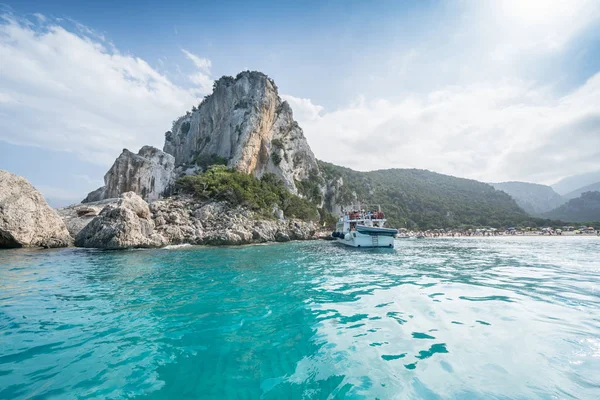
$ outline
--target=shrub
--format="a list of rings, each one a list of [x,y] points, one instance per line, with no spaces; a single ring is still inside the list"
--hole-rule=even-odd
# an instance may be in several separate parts
[[[282,157],[276,152],[272,152],[274,153],[271,153],[271,158],[274,164],[274,165],[278,166],[281,162],[282,161]]]
[[[185,122],[183,122],[181,126],[181,130],[183,134],[187,134],[189,131],[191,126],[189,122],[187,121]]]
[[[283,144],[281,140],[279,139],[274,139],[271,141],[271,145],[276,149],[283,149]]]
[[[273,174],[266,174],[259,180],[254,177],[223,166],[212,166],[203,173],[193,176],[187,176],[178,180],[176,186],[179,191],[191,194],[201,200],[209,200],[226,201],[235,206],[240,205],[250,209],[266,217],[272,217],[272,209],[275,204],[283,211],[285,216],[315,221],[319,221],[319,214],[314,204],[290,193],[280,180]]]
[[[215,165],[227,165],[228,159],[220,156],[216,154],[199,154],[194,158],[193,163],[204,169],[210,166]]]
[[[308,178],[304,180],[295,182],[299,192],[302,196],[315,203],[319,204],[322,200],[322,195],[320,185],[324,185],[324,181],[320,175],[318,169],[312,169],[309,173]]]

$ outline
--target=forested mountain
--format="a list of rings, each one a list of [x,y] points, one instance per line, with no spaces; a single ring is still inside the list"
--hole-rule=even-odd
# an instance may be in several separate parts
[[[380,204],[386,213],[390,226],[422,229],[470,226],[481,226],[504,227],[512,225],[526,224],[530,218],[509,195],[501,191],[496,190],[490,185],[473,180],[454,177],[419,169],[392,169],[367,172],[361,172],[319,161],[320,170],[326,181],[333,182],[341,178],[344,182],[325,199],[326,204],[350,204],[356,200],[376,205]]]
[[[567,177],[550,186],[560,195],[565,195],[569,193],[584,187],[600,181],[600,171],[596,171]]]
[[[595,191],[599,191],[600,193],[600,181],[580,188],[568,193],[563,196],[566,200],[574,199],[578,197],[582,194],[586,192]]]
[[[495,189],[504,191],[514,198],[518,205],[531,215],[537,215],[554,209],[563,204],[566,200],[564,199],[549,186],[538,184],[524,182],[510,181],[511,182],[490,183]]]
[[[592,192],[585,192],[580,197],[570,200],[566,203],[552,211],[545,213],[544,216],[548,218],[557,219],[573,222],[583,222],[600,221],[600,192],[596,191]]]

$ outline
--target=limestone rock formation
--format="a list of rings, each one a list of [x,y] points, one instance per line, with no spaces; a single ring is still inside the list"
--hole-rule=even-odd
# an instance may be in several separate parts
[[[107,199],[104,200],[82,204],[76,204],[61,208],[56,210],[57,214],[61,217],[71,235],[74,239],[80,231],[99,214],[106,205],[113,204],[113,205],[117,203],[119,199]]]
[[[87,224],[76,236],[75,245],[81,247],[113,249],[160,247],[167,244],[164,238],[155,232],[153,223],[148,205],[143,199],[133,192],[125,192],[116,203],[105,206],[97,217]]]
[[[246,71],[239,74],[236,78],[224,77],[215,82],[213,93],[205,98],[196,110],[176,120],[171,131],[166,133],[164,151],[175,156],[175,166],[200,164],[212,158],[224,159],[229,167],[259,177],[268,172],[276,173],[293,193],[297,193],[296,180],[304,180],[308,178],[311,171],[318,171],[317,162],[305,138],[302,130],[293,118],[291,107],[279,97],[275,83],[263,73]]]
[[[150,206],[133,192],[127,192],[116,202],[106,205],[97,217],[86,224],[76,236],[75,245],[79,247],[114,249],[149,247],[159,247],[171,244],[235,245],[266,242],[316,239],[317,227],[314,223],[291,219],[281,220],[259,218],[252,212],[240,207],[233,207],[224,202],[212,202],[200,203],[191,197],[175,196],[153,202]],[[75,220],[84,218],[84,208],[78,208],[83,215],[76,217],[77,209],[72,206],[69,210],[70,219]],[[76,225],[76,221],[70,223]]]
[[[233,245],[279,241],[315,239],[317,227],[314,223],[291,219],[287,220],[275,220],[259,218],[252,212],[240,207],[232,207],[224,202],[217,202],[199,203],[192,198],[180,196],[154,202],[150,206],[157,232],[163,236],[170,244],[180,244],[185,243],[215,245]]]
[[[151,146],[143,146],[136,155],[125,148],[104,177],[105,186],[90,193],[82,202],[87,203],[112,198],[118,198],[122,193],[133,191],[148,201],[156,200],[169,191],[174,181],[174,157],[162,151]]]
[[[44,247],[48,248],[68,246],[71,242],[71,238],[64,223],[56,213],[46,202],[40,193],[25,179],[0,169],[0,248],[21,247]]]

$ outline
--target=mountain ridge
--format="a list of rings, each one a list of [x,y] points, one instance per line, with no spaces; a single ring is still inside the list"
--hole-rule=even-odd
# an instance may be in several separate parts
[[[521,208],[529,214],[536,216],[556,208],[566,202],[564,198],[553,190],[551,186],[534,183],[515,181],[505,181],[507,182],[490,183],[495,189],[503,191],[515,199]]]
[[[577,190],[584,187],[592,184],[596,182],[600,182],[600,170],[586,173],[569,176],[551,185],[550,185],[555,191],[561,195],[565,195],[569,193]]]
[[[579,188],[564,195],[563,197],[567,200],[573,199],[579,197],[584,193],[587,192],[600,191],[600,181],[599,181],[583,187]]]
[[[544,217],[572,222],[578,222],[582,223],[600,221],[600,192],[596,191],[589,191],[584,193],[579,197],[570,200],[566,203],[551,211],[543,214]]]

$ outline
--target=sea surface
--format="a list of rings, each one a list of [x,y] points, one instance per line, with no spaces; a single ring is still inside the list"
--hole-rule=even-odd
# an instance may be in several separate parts
[[[357,250],[322,241],[221,248],[187,247],[154,250],[106,251],[75,249],[49,250],[8,250],[0,252],[0,399],[378,399],[600,399],[600,239],[593,237],[504,237],[500,238],[452,238],[398,240],[396,250]]]

